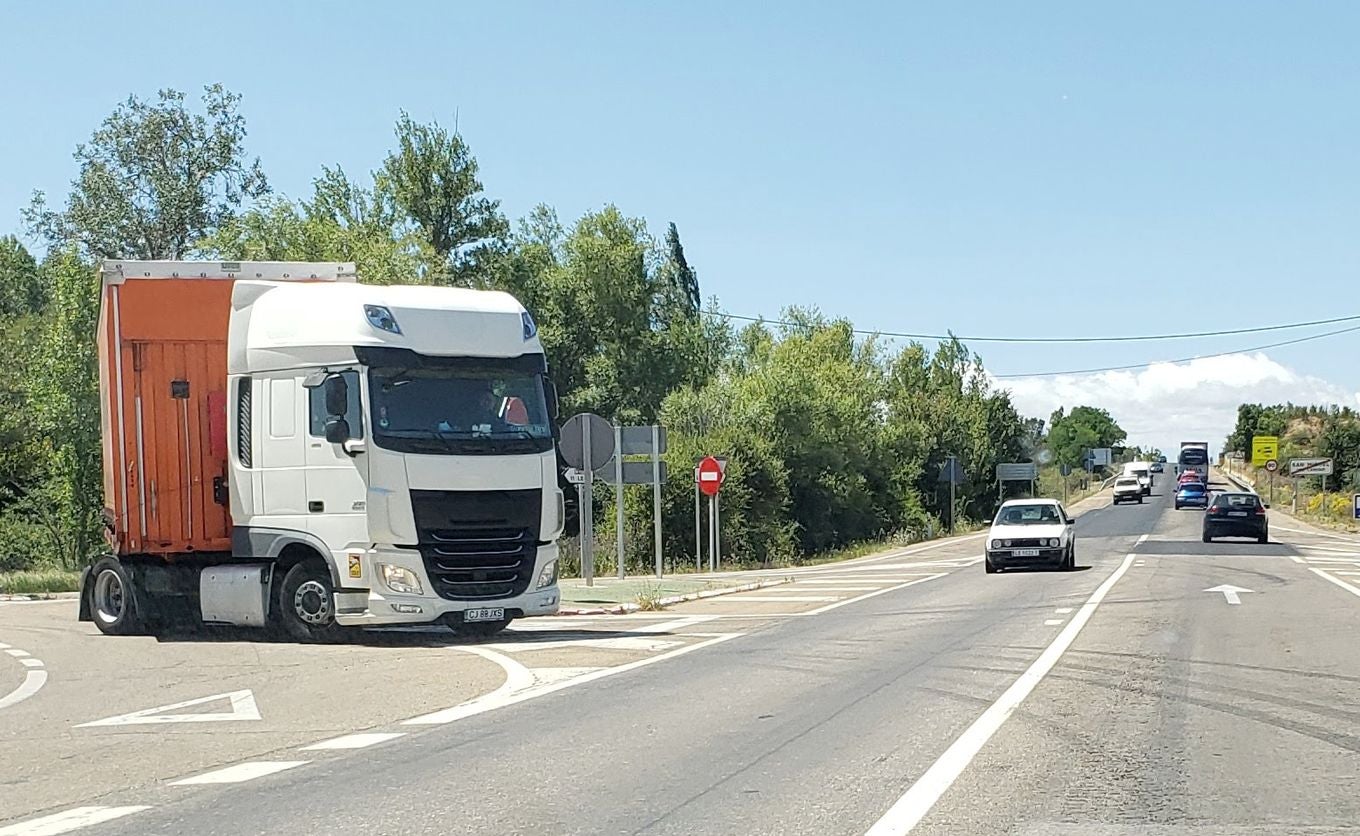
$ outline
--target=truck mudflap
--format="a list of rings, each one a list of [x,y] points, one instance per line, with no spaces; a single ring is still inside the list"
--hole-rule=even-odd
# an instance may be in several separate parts
[[[91,571],[91,567],[87,566],[81,570],[79,588],[78,621],[87,622],[92,622],[93,618],[91,610],[90,598],[88,585],[90,580]]]

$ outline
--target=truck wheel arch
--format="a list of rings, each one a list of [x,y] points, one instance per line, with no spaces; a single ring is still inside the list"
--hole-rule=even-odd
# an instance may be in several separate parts
[[[279,578],[296,564],[314,557],[322,560],[328,568],[334,588],[341,589],[344,584],[338,573],[338,567],[326,556],[331,553],[320,539],[306,532],[290,530],[253,527],[235,527],[232,532],[233,554],[274,561],[276,574]]]

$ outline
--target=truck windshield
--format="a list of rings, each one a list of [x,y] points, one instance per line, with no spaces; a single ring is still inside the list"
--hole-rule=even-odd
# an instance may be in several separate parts
[[[553,441],[541,374],[489,360],[482,366],[371,367],[369,374],[374,443],[381,447],[401,452],[466,455],[545,452],[551,448]]]

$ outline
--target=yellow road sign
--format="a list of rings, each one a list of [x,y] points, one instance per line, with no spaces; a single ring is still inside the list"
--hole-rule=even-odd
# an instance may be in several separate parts
[[[1253,436],[1252,441],[1252,466],[1257,467],[1264,467],[1268,461],[1278,460],[1278,436]]]

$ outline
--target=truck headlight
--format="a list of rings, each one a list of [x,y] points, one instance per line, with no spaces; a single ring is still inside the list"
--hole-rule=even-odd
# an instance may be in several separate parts
[[[558,561],[554,559],[545,564],[540,573],[536,582],[535,589],[540,589],[557,584]]]
[[[391,591],[404,594],[423,595],[423,587],[418,576],[411,570],[402,566],[387,564],[379,564],[379,570],[385,584]]]

